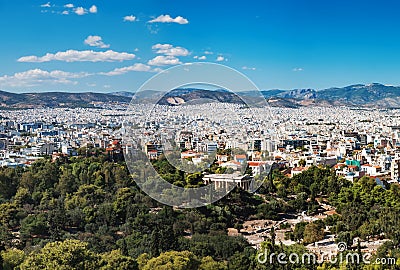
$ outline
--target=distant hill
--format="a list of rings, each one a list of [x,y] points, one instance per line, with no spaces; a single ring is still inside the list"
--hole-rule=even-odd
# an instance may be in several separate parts
[[[261,92],[261,94],[265,99],[267,99],[271,97],[275,97],[284,92],[288,92],[284,90],[272,89],[274,90],[270,90],[252,91],[244,91],[240,92],[241,97],[242,96],[255,97],[259,97]]]
[[[341,88],[331,88],[319,91],[317,91],[317,97],[320,99],[332,100],[343,101],[351,104],[362,105],[370,104],[379,101],[390,98],[396,98],[400,97],[400,87],[396,86],[389,86],[377,83],[365,85],[359,84],[353,85]],[[400,105],[397,101],[397,106]]]
[[[295,89],[295,90],[280,92],[277,96],[282,98],[301,99],[316,99],[317,95],[317,93],[315,90],[311,89]]]
[[[17,94],[4,91],[0,91],[0,107],[7,108],[23,108],[58,107],[92,107],[96,104],[117,102],[120,103],[130,103],[131,97],[117,96],[109,94],[88,92],[80,93],[54,92],[28,93]]]
[[[371,107],[376,107],[395,108],[400,107],[400,86],[389,86],[378,83],[366,84],[357,84],[344,87],[337,87],[320,90],[309,89],[277,90],[261,91],[265,98],[276,100],[271,104],[280,104],[286,106],[283,100],[290,101],[288,104],[291,108],[294,104],[301,106],[328,106],[347,105]],[[251,91],[247,91],[244,95],[251,95]]]
[[[208,90],[188,88],[182,89],[176,89],[169,92],[164,96],[158,100],[157,104],[164,105],[178,105],[190,102],[196,101],[197,104],[201,103],[201,101],[208,102],[212,101],[217,102],[231,103],[240,104],[245,104],[244,100],[236,94],[228,91],[222,90]]]
[[[17,94],[4,91],[0,91],[0,108],[15,108],[66,107],[91,107],[105,103],[120,103],[127,104],[131,101],[137,103],[149,103],[176,106],[184,104],[199,104],[207,102],[221,102],[241,104],[261,105],[265,104],[264,98],[270,106],[297,108],[304,106],[336,106],[345,105],[367,107],[400,108],[400,86],[390,86],[377,83],[364,85],[362,84],[357,84],[344,87],[337,87],[320,90],[307,89],[282,90],[278,89],[257,91],[245,91],[233,93],[222,89],[208,90],[193,88],[181,88],[173,90],[167,93],[153,90],[146,90],[135,94],[131,92],[98,93],[90,92],[78,93],[56,92],[28,93]]]
[[[138,92],[133,98],[132,102],[137,103],[150,103],[162,105],[169,105],[174,106],[186,104],[198,104],[214,102],[219,102],[241,104],[252,104],[259,103],[259,100],[256,102],[255,98],[247,96],[242,96],[237,93],[233,93],[222,89],[211,90],[207,90],[194,88],[178,88],[166,93],[159,91],[149,90]]]

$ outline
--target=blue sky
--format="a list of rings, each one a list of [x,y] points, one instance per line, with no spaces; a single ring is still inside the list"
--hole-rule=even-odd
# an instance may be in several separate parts
[[[329,1],[325,0],[227,1],[148,0],[144,1],[35,1],[12,1],[0,0],[0,30],[3,37],[0,43],[0,89],[15,92],[44,91],[94,91],[98,92],[133,91],[157,72],[177,64],[206,61],[224,64],[242,72],[263,89],[324,88],[360,83],[380,82],[386,84],[400,85],[400,1]]]

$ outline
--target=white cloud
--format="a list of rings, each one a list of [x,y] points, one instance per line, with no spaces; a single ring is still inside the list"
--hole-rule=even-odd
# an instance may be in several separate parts
[[[192,58],[200,60],[205,60],[208,58],[204,55],[202,56],[195,56]]]
[[[127,73],[131,71],[146,72],[156,72],[159,70],[153,69],[148,65],[140,63],[135,63],[134,65],[120,68],[117,68],[109,72],[103,72],[98,74],[103,75],[110,76],[121,75]]]
[[[303,71],[303,68],[299,67],[295,68],[291,71],[298,72]]]
[[[210,51],[205,51],[204,54],[208,55],[212,55],[214,53]]]
[[[79,16],[87,14],[87,10],[82,7],[79,7],[75,8],[74,12],[78,15],[81,15]]]
[[[75,7],[74,4],[70,3],[64,5],[64,8],[72,9],[74,13],[80,16],[85,15],[89,13],[90,13],[94,14],[98,12],[98,9],[96,5],[92,5],[89,9],[79,6],[80,7]],[[61,14],[67,15],[70,13],[67,9],[66,11],[61,12]]]
[[[148,61],[148,64],[154,66],[172,65],[175,65],[182,64],[179,59],[173,56],[163,56],[159,55],[161,56],[156,56],[156,57]]]
[[[91,74],[85,72],[77,73],[66,72],[61,70],[47,71],[39,69],[33,69],[27,71],[16,73],[10,76],[6,75],[0,77],[0,86],[8,86],[12,87],[27,86],[32,86],[39,85],[44,83],[59,84],[76,84],[76,81],[69,80],[90,76]]]
[[[253,71],[257,69],[255,67],[251,67],[243,66],[242,69],[245,70],[253,70]]]
[[[184,18],[181,16],[177,16],[176,18],[172,18],[170,15],[166,14],[167,15],[161,15],[156,18],[149,21],[149,23],[174,23],[183,24],[187,24],[190,22],[185,18]]]
[[[90,35],[84,40],[84,44],[94,47],[103,48],[109,48],[110,46],[109,44],[105,44],[102,40],[102,37],[98,36],[94,36]]]
[[[218,56],[216,59],[216,61],[220,62],[225,60],[226,59],[222,56]]]
[[[123,21],[134,22],[136,20],[136,16],[130,15],[125,16],[123,17]]]
[[[96,5],[92,5],[89,10],[90,13],[97,13],[98,10]]]
[[[51,7],[51,3],[49,2],[46,3],[41,5],[41,7],[47,7],[45,8]]]
[[[189,51],[186,49],[182,47],[174,47],[173,45],[169,44],[156,44],[152,46],[152,49],[158,54],[162,54],[170,56],[185,56],[189,55]]]
[[[135,58],[135,54],[128,53],[124,52],[116,52],[112,50],[108,50],[103,52],[98,52],[90,50],[81,51],[71,50],[60,52],[54,53],[47,53],[46,55],[38,57],[33,55],[31,56],[25,56],[18,59],[18,62],[45,62],[54,61],[77,62],[109,62],[120,61],[131,60]]]

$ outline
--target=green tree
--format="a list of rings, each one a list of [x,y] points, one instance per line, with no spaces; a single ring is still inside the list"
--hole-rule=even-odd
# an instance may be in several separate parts
[[[16,249],[8,249],[6,250],[1,252],[0,254],[3,260],[2,268],[0,267],[1,269],[8,270],[18,269],[17,267],[24,261],[25,255],[24,251]]]
[[[9,202],[5,202],[7,203],[0,204],[0,224],[1,224],[7,228],[12,228],[18,225],[18,221],[17,216],[18,210],[15,204]]]
[[[9,199],[14,195],[16,191],[18,186],[19,178],[17,174],[17,170],[10,168],[1,168],[0,171],[0,199]]]
[[[29,237],[35,235],[39,235],[43,236],[48,234],[48,226],[46,218],[47,217],[43,214],[38,214],[36,215],[30,215],[21,221],[21,227],[20,231],[23,238]]]
[[[244,250],[244,252],[237,252],[232,256],[229,258],[228,263],[228,269],[231,270],[248,270],[253,268],[252,266],[254,262],[254,255],[255,251],[252,247],[248,249]]]
[[[161,254],[157,257],[151,259],[147,261],[147,263],[139,270],[153,270],[157,269],[158,270],[197,270],[201,263],[194,254],[188,251],[180,251],[182,252],[174,251],[170,251]]]
[[[76,240],[66,240],[62,242],[52,242],[45,245],[42,249],[37,252],[34,252],[27,256],[23,263],[20,265],[21,270],[38,270],[69,269],[99,269],[101,265],[100,264],[99,256],[89,250],[86,243]]]
[[[291,240],[299,242],[304,238],[304,234],[305,228],[308,223],[306,222],[300,222],[295,225],[295,228],[291,236]]]
[[[298,163],[300,167],[301,165],[303,168],[306,164],[306,161],[304,159],[300,159]]]
[[[197,173],[189,174],[185,179],[188,186],[193,187],[193,186],[197,186],[203,183],[202,178],[202,174],[199,172],[195,172]]]
[[[201,259],[201,264],[198,269],[201,270],[227,270],[227,268],[226,264],[222,262],[218,262],[214,260],[211,256],[208,256]]]
[[[319,224],[315,222],[313,222],[306,225],[304,231],[304,237],[303,242],[306,243],[311,243],[319,241],[323,239],[324,237],[324,228]]]
[[[348,247],[352,246],[353,242],[351,235],[352,234],[348,231],[341,231],[340,233],[339,231],[338,237],[336,242],[340,243],[341,242],[346,243],[346,244]]]
[[[101,266],[100,270],[136,270],[138,269],[138,265],[136,261],[130,257],[122,255],[122,254],[121,250],[112,250],[111,252],[105,253],[101,255]]]

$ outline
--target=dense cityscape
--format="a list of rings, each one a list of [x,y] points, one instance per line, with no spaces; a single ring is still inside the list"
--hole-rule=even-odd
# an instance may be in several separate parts
[[[372,109],[343,107],[339,108],[327,107],[305,107],[297,109],[283,108],[254,108],[247,110],[235,104],[206,104],[187,107],[175,107],[161,106],[157,114],[159,123],[150,118],[146,113],[150,109],[145,105],[136,105],[135,113],[127,116],[123,106],[108,109],[72,108],[54,108],[1,111],[1,165],[10,167],[21,166],[28,166],[35,160],[44,156],[58,157],[78,155],[78,148],[101,148],[111,152],[117,145],[121,151],[128,151],[130,145],[122,142],[124,130],[123,125],[141,125],[141,132],[147,131],[146,152],[151,160],[163,154],[161,140],[154,131],[164,128],[172,129],[187,126],[175,139],[182,149],[186,149],[182,154],[182,158],[194,158],[193,163],[199,162],[204,154],[211,153],[216,150],[233,149],[241,149],[246,152],[246,159],[250,161],[260,161],[268,157],[281,168],[285,167],[287,174],[292,176],[314,165],[323,165],[334,166],[337,174],[351,181],[366,175],[392,183],[397,183],[399,179],[400,111],[396,109]],[[236,166],[226,163],[234,158],[219,155],[220,166]]]

